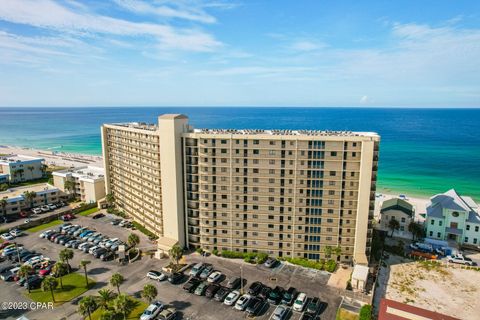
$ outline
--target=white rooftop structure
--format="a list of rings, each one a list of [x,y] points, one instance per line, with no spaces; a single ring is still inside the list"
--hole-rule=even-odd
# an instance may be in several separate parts
[[[367,282],[368,278],[369,271],[369,267],[365,265],[361,265],[357,264],[354,268],[352,275],[351,283],[354,290],[363,291]]]
[[[13,155],[1,156],[0,159],[0,164],[5,165],[15,164],[18,163],[39,162],[44,161],[44,158],[27,156],[23,155],[19,155],[11,154]]]
[[[94,182],[100,180],[104,180],[104,169],[102,168],[91,166],[84,166],[81,167],[52,172],[52,174],[57,176],[66,177],[71,177],[76,178],[83,181],[87,181]]]

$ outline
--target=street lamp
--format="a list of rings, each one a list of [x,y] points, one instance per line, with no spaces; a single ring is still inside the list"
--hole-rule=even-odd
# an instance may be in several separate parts
[[[243,267],[244,266],[240,265],[241,276],[240,279],[241,277],[241,282],[240,287],[241,285],[240,289],[240,293],[243,294]]]

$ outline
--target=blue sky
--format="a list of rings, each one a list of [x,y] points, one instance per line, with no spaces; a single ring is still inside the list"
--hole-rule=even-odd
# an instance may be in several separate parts
[[[461,107],[480,106],[480,1],[445,0],[363,1],[223,0],[176,0],[143,1],[125,0],[102,1],[0,0],[0,106],[320,106],[378,106]]]

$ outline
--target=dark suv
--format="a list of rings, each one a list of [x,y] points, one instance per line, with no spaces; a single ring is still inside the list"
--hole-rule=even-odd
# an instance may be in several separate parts
[[[201,280],[197,278],[191,278],[184,284],[183,289],[186,290],[188,292],[192,293],[201,282]]]
[[[294,287],[290,287],[287,291],[284,292],[283,297],[281,301],[282,304],[290,306],[293,303],[296,296],[298,292],[297,291]]]
[[[205,296],[209,298],[213,298],[216,293],[221,287],[219,284],[210,284],[207,288],[205,292]]]
[[[248,293],[252,295],[258,295],[261,291],[263,287],[263,285],[262,283],[257,281],[258,282],[253,282],[250,286],[248,290]]]
[[[270,293],[268,297],[268,302],[274,304],[278,304],[282,298],[284,290],[284,289],[278,286],[276,286]]]

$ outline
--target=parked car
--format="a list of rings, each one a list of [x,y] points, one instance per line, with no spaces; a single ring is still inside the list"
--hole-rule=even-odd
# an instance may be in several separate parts
[[[46,237],[54,232],[53,230],[48,230],[43,232],[38,236],[41,238],[46,238]]]
[[[76,218],[75,217],[73,214],[68,213],[60,217],[61,220],[66,221],[70,221]]]
[[[208,284],[207,282],[201,282],[196,288],[194,292],[195,295],[204,295],[207,288]]]
[[[307,303],[307,301],[308,299],[306,294],[304,293],[299,293],[293,305],[293,308],[295,311],[302,312]]]
[[[246,309],[247,314],[252,317],[258,315],[264,306],[265,302],[264,300],[258,297],[253,297],[251,301],[249,303]]]
[[[114,243],[118,242],[120,240],[117,238],[111,238],[113,239],[109,239],[105,244],[106,249],[107,248],[111,247]]]
[[[472,259],[465,257],[461,254],[456,254],[458,255],[450,255],[446,257],[447,261],[451,263],[463,264],[464,265],[472,266],[474,265],[474,261],[473,263]]]
[[[230,292],[230,290],[229,289],[224,287],[220,287],[218,291],[216,293],[214,297],[214,300],[219,302],[223,302],[224,300]]]
[[[14,240],[15,238],[15,236],[13,236],[9,233],[2,233],[4,234],[0,235],[1,238],[5,240]]]
[[[169,307],[160,312],[160,313],[157,318],[159,320],[171,320],[176,319],[177,315],[177,311],[175,308],[171,307]]]
[[[268,257],[264,263],[264,266],[269,268],[273,268],[277,263],[277,260],[276,259],[272,257]]]
[[[55,204],[49,204],[47,205],[50,210],[54,210],[58,208],[57,207]]]
[[[37,289],[41,287],[41,282],[42,284],[43,278],[41,277],[38,277],[31,279],[27,281],[24,285],[25,288],[33,289]]]
[[[41,211],[47,213],[45,212],[49,212],[51,209],[46,205],[44,205],[40,207]]]
[[[279,305],[274,311],[271,317],[272,320],[283,320],[287,317],[289,310],[286,306],[280,305]]]
[[[280,301],[283,295],[284,289],[278,286],[276,286],[270,293],[268,297],[268,302],[274,304],[278,304]]]
[[[219,284],[214,283],[209,285],[208,285],[206,290],[205,292],[205,296],[209,298],[213,298],[214,296],[221,287]]]
[[[103,261],[108,261],[113,259],[115,255],[113,252],[109,251],[107,251],[107,252],[101,255],[100,258]]]
[[[249,294],[244,294],[239,298],[235,304],[235,309],[240,311],[244,311],[252,298],[253,297]]]
[[[254,282],[249,286],[248,293],[252,295],[256,295],[260,293],[262,289],[263,285],[261,282],[255,281],[257,282]]]
[[[311,299],[311,300],[308,304],[305,312],[309,314],[316,315],[320,310],[321,302],[319,298],[317,297],[315,297]]]
[[[108,249],[98,247],[97,248],[94,252],[93,255],[95,258],[99,258],[108,251],[106,250]]]
[[[10,242],[6,241],[2,243],[0,243],[0,250],[2,250],[8,246],[13,245],[14,247],[14,244]]]
[[[32,211],[34,214],[41,214],[43,212],[40,208],[36,207],[38,208],[33,208]]]
[[[82,251],[86,253],[88,253],[91,248],[95,246],[94,245],[90,243],[86,242],[85,244],[86,245],[82,247]]]
[[[167,277],[166,275],[159,271],[151,270],[147,273],[147,278],[154,280],[161,281],[165,280]]]
[[[290,306],[294,301],[298,292],[297,291],[294,287],[289,287],[287,291],[284,292],[281,302],[282,304]]]
[[[235,289],[239,287],[240,287],[241,283],[241,278],[239,277],[233,277],[231,278],[230,278],[226,285],[227,288],[231,289]]]
[[[99,247],[92,244],[91,244],[92,246],[88,249],[88,253],[93,255],[95,252]]]
[[[261,291],[258,295],[258,297],[263,298],[261,299],[267,300],[270,294],[270,293],[272,290],[271,288],[267,286],[263,286],[262,290]]]
[[[119,219],[115,219],[111,221],[111,224],[113,225],[117,225],[123,220]]]
[[[194,265],[190,271],[189,275],[193,277],[195,277],[199,276],[202,271],[205,267],[205,264],[203,263],[196,263],[198,264]]]
[[[234,305],[239,298],[240,296],[240,292],[235,290],[235,291],[230,292],[225,298],[224,300],[224,304],[228,306]]]
[[[175,284],[179,283],[183,279],[184,275],[183,273],[178,272],[176,273],[170,274],[168,277],[168,281],[173,284]]]
[[[43,268],[38,271],[39,276],[44,277],[50,274],[54,265],[55,264],[51,264],[47,266],[48,267]]]
[[[215,271],[208,276],[207,281],[210,283],[216,283],[220,281],[222,279],[223,275],[221,272],[217,271]]]
[[[300,319],[301,320],[316,320],[320,318],[315,318],[315,316],[311,314],[305,313],[304,312]]]
[[[200,279],[204,280],[208,278],[208,277],[214,270],[212,265],[207,265],[202,271],[200,274]]]
[[[144,311],[140,317],[140,320],[151,320],[155,319],[158,314],[164,309],[164,305],[161,302],[157,301],[152,303],[144,310]]]
[[[94,219],[99,219],[106,216],[104,215],[106,214],[100,213],[96,214],[91,218]]]
[[[187,291],[188,292],[192,293],[201,282],[198,278],[191,278],[183,285],[183,289]]]
[[[15,236],[13,237],[18,237],[23,234],[23,231],[19,229],[13,229],[9,231],[10,235]]]
[[[80,235],[82,233],[86,231],[87,229],[86,227],[82,227],[80,228],[73,233],[73,236],[77,236],[76,237]]]

